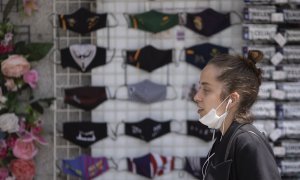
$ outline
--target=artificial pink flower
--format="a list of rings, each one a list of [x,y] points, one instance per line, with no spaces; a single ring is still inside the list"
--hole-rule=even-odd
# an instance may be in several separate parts
[[[38,151],[34,144],[33,138],[21,138],[17,139],[13,148],[13,153],[16,157],[21,159],[28,160],[32,159],[37,153]]]
[[[23,80],[28,84],[29,84],[31,88],[34,88],[32,89],[36,88],[39,77],[38,79],[38,72],[35,70],[31,70],[27,72],[23,75]]]
[[[9,172],[8,169],[4,168],[0,168],[0,180],[4,180],[9,176]]]
[[[10,147],[12,149],[14,146],[17,139],[17,136],[14,136],[13,135],[9,136],[6,140],[6,143],[9,149]]]
[[[11,161],[9,165],[9,168],[12,173],[16,178],[18,180],[32,180],[35,174],[35,165],[33,160],[32,160],[15,159]]]
[[[13,79],[6,79],[5,85],[8,91],[17,91],[17,86],[14,81]]]
[[[0,158],[3,158],[7,156],[7,150],[8,152],[7,148],[7,145],[5,141],[4,140],[0,140]]]
[[[32,11],[36,11],[38,10],[38,6],[36,2],[36,0],[23,0],[23,5],[25,13],[26,14],[29,16],[33,15],[32,14]]]
[[[5,60],[1,63],[1,70],[3,74],[4,75],[8,77],[16,77],[14,78],[20,77],[24,74],[30,70],[30,65],[28,61],[22,56],[18,55],[11,55]]]
[[[5,54],[10,52],[13,51],[13,45],[9,44],[9,45],[0,44],[0,54]]]

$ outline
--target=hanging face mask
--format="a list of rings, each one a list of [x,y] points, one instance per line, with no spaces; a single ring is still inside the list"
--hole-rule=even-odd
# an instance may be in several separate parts
[[[93,109],[108,99],[109,95],[110,94],[106,92],[106,87],[99,86],[99,87],[93,86],[95,87],[85,86],[84,87],[80,87],[70,88],[64,90],[65,92],[64,102],[71,105],[84,110],[88,111]]]
[[[101,140],[107,137],[108,136],[107,129],[107,123],[103,123],[83,122],[67,122],[63,124],[63,137],[68,140],[81,147],[86,148],[90,146],[96,142]]]
[[[108,161],[109,160],[105,157],[99,157],[95,158],[88,155],[82,155],[74,159],[62,160],[62,169],[65,174],[68,174],[74,176],[79,177],[84,180],[89,180],[94,178],[104,173],[110,169]]]
[[[81,35],[97,30],[106,27],[107,23],[107,13],[100,14],[91,12],[87,9],[82,7],[77,10],[77,11],[73,13],[68,15],[64,15],[62,14],[58,15],[59,22],[59,26],[65,30],[67,29],[78,33],[83,34]]]
[[[128,171],[133,172],[142,176],[149,178],[154,178],[158,176],[161,176],[174,170],[174,164],[175,158],[171,156],[162,156],[157,154],[151,153],[141,157],[135,158],[127,158]]]
[[[149,142],[170,132],[170,123],[171,121],[162,122],[158,122],[149,118],[148,118],[136,123],[125,123],[125,134],[129,136],[130,136]]]
[[[64,68],[68,67],[73,68],[82,72],[87,72],[96,67],[104,65],[109,62],[106,62],[106,49],[101,47],[96,47],[95,45],[89,44],[75,44],[68,47],[60,50],[61,52],[61,64],[63,68]],[[111,61],[114,55],[113,54],[110,61]]]
[[[228,54],[229,52],[229,48],[216,45],[209,43],[206,43],[202,44],[194,46],[187,48],[184,50],[185,54],[185,61],[190,64],[200,69],[203,69],[206,65],[210,59],[219,54]]]
[[[211,141],[213,137],[213,130],[208,128],[208,127],[204,125],[198,121],[195,121],[187,120],[187,134],[191,136],[197,137],[207,142]]]
[[[152,10],[147,12],[136,14],[129,14],[128,17],[128,21],[129,27],[136,29],[138,29],[153,33],[156,33],[167,30],[179,24],[179,15],[177,14],[172,14],[162,13],[155,10]]]
[[[207,9],[199,13],[187,13],[186,18],[186,22],[185,26],[193,31],[198,34],[203,35],[208,37],[218,33],[219,32],[227,28],[231,25],[230,14],[231,13],[220,13],[210,8]]]
[[[203,164],[205,163],[206,159],[205,157],[185,157],[185,163],[186,161],[184,168],[185,172],[186,171],[193,176],[198,179],[202,179],[203,177],[201,172]]]
[[[127,51],[126,54],[126,64],[128,64],[137,68],[144,70],[148,72],[151,72],[155,70],[172,62],[172,56],[173,52],[170,48],[170,50],[159,50],[149,45],[150,46],[146,46],[141,49],[132,51]]]
[[[233,100],[229,99],[228,103],[227,103],[225,111],[222,115],[218,116],[217,113],[218,108],[231,96],[229,96],[216,108],[217,109],[213,108],[205,115],[199,119],[200,122],[205,125],[209,127],[209,128],[218,129],[220,128],[226,117],[228,113],[228,111],[227,110],[229,105],[232,101]]]

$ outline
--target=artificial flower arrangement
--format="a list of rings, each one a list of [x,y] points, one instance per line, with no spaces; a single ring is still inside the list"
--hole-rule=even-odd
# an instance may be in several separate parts
[[[42,121],[39,116],[44,113],[44,108],[49,107],[54,99],[52,97],[36,99],[33,94],[35,89],[38,87],[39,75],[38,71],[34,68],[34,64],[46,56],[52,47],[53,43],[29,43],[21,42],[13,43],[14,29],[13,24],[9,22],[7,18],[4,18],[2,23],[0,23],[0,96],[0,180],[8,180],[12,179],[21,180],[32,180],[35,175],[36,169],[34,159],[38,152],[40,145],[46,145],[47,143],[43,137],[43,132]],[[5,45],[7,49],[1,49],[1,45]],[[29,0],[23,0],[23,2],[29,2]]]

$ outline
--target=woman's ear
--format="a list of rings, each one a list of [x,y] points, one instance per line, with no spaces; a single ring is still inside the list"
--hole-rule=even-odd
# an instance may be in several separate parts
[[[237,92],[233,92],[230,97],[231,101],[232,99],[231,106],[231,107],[235,106],[239,103],[240,97],[239,93]]]

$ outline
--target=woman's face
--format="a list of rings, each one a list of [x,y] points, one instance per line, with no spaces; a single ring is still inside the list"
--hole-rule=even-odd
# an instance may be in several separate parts
[[[223,83],[217,80],[217,78],[220,74],[221,70],[217,67],[211,64],[208,64],[202,71],[200,76],[200,80],[199,82],[200,86],[195,96],[194,97],[195,102],[197,103],[198,109],[198,114],[202,117],[208,113],[212,108],[216,108],[221,104],[223,100],[220,98],[223,87]],[[219,108],[217,111],[217,114],[220,115],[225,111],[226,102],[224,102]]]

